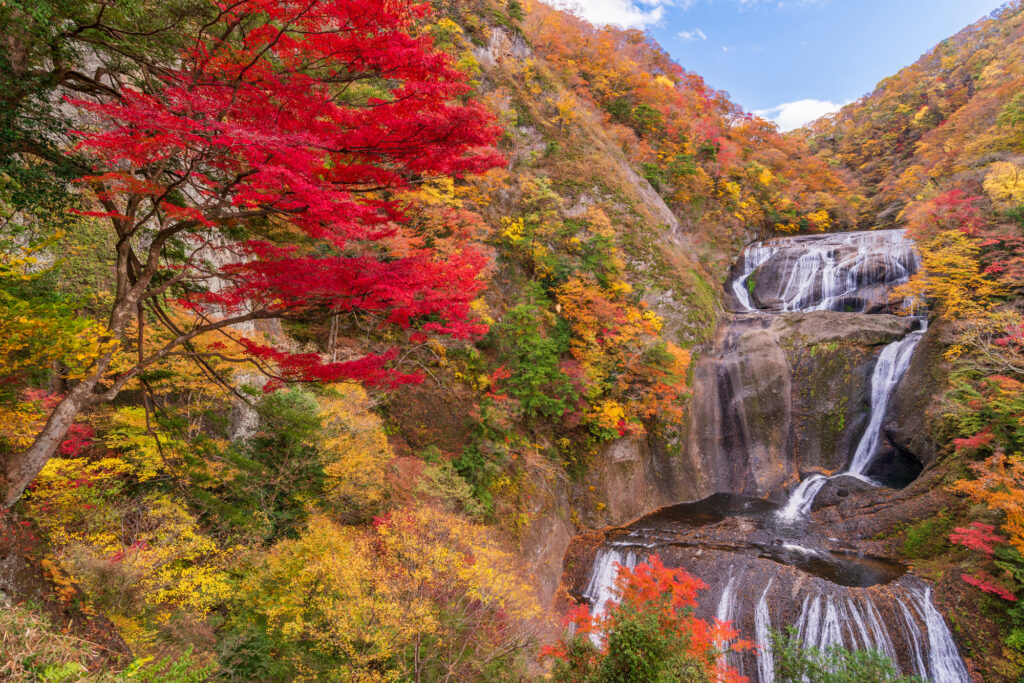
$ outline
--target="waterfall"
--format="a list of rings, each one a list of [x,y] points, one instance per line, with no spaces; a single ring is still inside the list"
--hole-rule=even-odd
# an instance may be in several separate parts
[[[717,643],[723,650],[720,660],[756,683],[774,682],[781,656],[773,648],[771,629],[794,625],[798,647],[826,651],[832,648],[875,650],[891,660],[899,672],[937,683],[969,683],[970,679],[950,629],[933,602],[931,589],[900,562],[851,552],[824,520],[821,525],[792,524],[807,519],[821,490],[836,476],[850,476],[865,481],[884,444],[882,426],[890,403],[925,333],[920,328],[881,348],[870,375],[868,420],[844,471],[832,477],[813,473],[797,485],[781,508],[766,500],[745,497],[750,489],[756,497],[764,494],[758,482],[750,484],[726,471],[729,489],[703,500],[664,508],[629,526],[629,536],[617,535],[598,550],[582,594],[596,615],[604,614],[613,598],[618,565],[633,567],[648,554],[659,554],[668,566],[684,568],[710,587],[696,609],[699,619],[731,622],[742,637],[753,637],[757,652],[727,652],[728,642]],[[903,230],[776,238],[747,247],[728,288],[743,312],[757,314],[736,317],[718,343],[715,372],[704,377],[714,392],[706,401],[709,453],[749,458],[771,468],[779,465],[762,446],[778,435],[766,433],[777,424],[784,438],[790,428],[790,412],[773,410],[775,395],[789,395],[791,362],[780,349],[778,359],[767,355],[780,345],[758,345],[758,333],[775,334],[776,324],[832,324],[833,314],[781,317],[785,314],[822,311],[867,313],[885,311],[891,288],[908,280],[921,264]],[[739,394],[772,392],[760,420],[748,422],[749,414],[733,408]],[[754,352],[769,368],[743,383],[728,360]],[[906,325],[876,320],[878,330],[909,329]],[[591,641],[601,645],[599,633]]]
[[[752,277],[757,269],[776,257],[786,258],[773,297],[779,303],[771,309],[783,312],[821,311],[830,310],[862,312],[867,308],[866,302],[858,300],[858,293],[866,287],[881,285],[893,286],[905,283],[919,268],[919,260],[912,241],[906,237],[903,229],[853,233],[838,233],[767,240],[750,246],[744,251],[742,271],[732,284],[732,290],[743,311],[758,311],[751,299]]]
[[[898,605],[903,616],[906,627],[906,631],[910,637],[911,652],[913,656],[914,666],[914,672],[921,675],[927,675],[927,670],[922,651],[922,636],[920,627],[916,620],[905,603],[901,602]]]
[[[924,334],[924,330],[911,333],[899,341],[886,346],[878,358],[871,380],[871,408],[869,424],[857,448],[847,472],[855,476],[862,477],[868,469],[874,456],[879,450],[882,440],[882,424],[890,397],[908,368],[914,351]]]
[[[762,246],[763,242],[749,247],[744,251],[743,260],[744,267],[741,275],[734,280],[732,286],[733,291],[745,311],[754,311],[749,292],[747,288],[750,277],[756,269],[762,265],[778,251],[774,248]]]
[[[865,649],[874,649],[882,653],[896,664],[898,669],[898,658],[891,639],[882,624],[881,618],[873,602],[869,598],[863,601],[863,613],[852,596],[848,601],[849,611],[860,634]]]
[[[758,664],[758,672],[762,682],[774,681],[775,676],[773,645],[770,635],[771,623],[769,610],[767,602],[767,596],[775,579],[771,578],[756,604],[754,615],[755,631],[755,642],[759,645]]]
[[[889,400],[909,366],[913,353],[924,334],[923,329],[911,333],[902,339],[886,346],[878,357],[871,379],[871,406],[869,423],[859,442],[850,464],[844,472],[837,476],[853,476],[869,482],[865,475],[882,444],[882,426]],[[803,481],[790,496],[786,504],[778,514],[779,519],[788,522],[795,522],[806,517],[810,511],[816,496],[831,478],[816,473]]]
[[[638,563],[637,554],[631,551],[623,552],[614,548],[601,548],[598,552],[593,563],[586,587],[582,595],[591,606],[591,614],[596,617],[604,614],[608,606],[615,598],[615,584],[620,566],[632,569]],[[591,639],[594,644],[600,646],[600,634],[592,634]]]
[[[721,595],[716,612],[716,619],[721,622],[730,622],[734,620],[736,601],[737,578],[730,570],[730,575],[727,583]]]
[[[927,628],[928,640],[928,656],[930,671],[930,680],[934,683],[967,683],[971,680],[948,627],[945,621],[934,605],[931,599],[931,587],[921,589],[914,589],[911,594],[915,600],[914,605],[921,615]]]
[[[815,497],[829,480],[825,475],[815,474],[802,481],[790,496],[785,505],[778,513],[778,517],[783,520],[792,522],[804,518],[809,513]]]
[[[884,596],[887,603],[902,615],[902,624],[897,620],[888,625],[881,617],[870,592],[846,590],[849,594],[845,596],[839,590],[828,593],[808,593],[804,597],[796,626],[799,642],[803,648],[816,648],[823,651],[833,646],[875,650],[892,660],[899,672],[900,666],[896,641],[900,638],[906,646],[910,673],[932,683],[970,683],[970,678],[948,626],[932,602],[930,588],[910,586],[892,590],[890,595]],[[770,668],[762,665],[759,672],[762,683],[773,681],[774,665]],[[755,640],[760,647],[769,642],[766,628],[755,630]],[[766,596],[771,586],[769,582],[755,611],[755,625],[758,621],[757,610],[762,609],[767,612]]]
[[[719,599],[715,615],[716,621],[724,623],[730,623],[735,621],[737,608],[737,591],[742,577],[735,574],[732,567],[730,567],[728,580]],[[727,663],[733,666],[737,665],[735,653],[728,652],[719,659],[720,663]],[[732,640],[724,640],[716,644],[721,650],[726,651]]]

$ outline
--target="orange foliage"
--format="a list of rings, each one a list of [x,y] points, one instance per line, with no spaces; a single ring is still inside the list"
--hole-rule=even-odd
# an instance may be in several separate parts
[[[754,647],[748,640],[737,640],[738,633],[729,622],[706,622],[694,616],[698,592],[707,588],[706,584],[683,570],[666,567],[657,555],[633,568],[620,566],[616,583],[617,601],[609,606],[604,614],[595,617],[584,605],[569,614],[569,622],[575,626],[574,638],[587,638],[593,634],[601,636],[611,634],[620,626],[636,619],[638,615],[655,618],[657,627],[656,639],[667,638],[674,646],[669,654],[684,660],[693,668],[694,681],[706,679],[727,683],[742,683],[747,680],[725,662],[721,643],[732,643],[725,649],[740,652]],[[574,671],[595,670],[603,661],[618,657],[609,638],[604,638],[602,649],[572,647],[571,640],[564,639],[554,646],[545,648],[542,654],[571,664]],[[649,658],[656,661],[658,656],[651,652]]]
[[[977,479],[957,481],[953,486],[953,490],[1006,515],[1003,531],[1008,535],[1010,543],[1019,551],[1024,553],[1024,459],[1018,456],[1008,456],[1000,452],[982,462],[971,464]]]
[[[779,134],[774,124],[743,112],[724,92],[711,89],[701,77],[680,67],[651,37],[640,31],[597,26],[535,0],[525,3],[527,14],[523,29],[535,49],[583,101],[602,111],[614,137],[627,149],[636,165],[652,169],[649,178],[678,215],[694,219],[715,217],[720,224],[755,228],[765,234],[789,225],[811,230],[827,228],[834,220],[847,225],[854,214],[847,198],[850,194],[847,180],[831,168],[824,159],[813,156],[803,138]],[[564,119],[559,102],[559,122]],[[708,198],[719,198],[709,206]]]

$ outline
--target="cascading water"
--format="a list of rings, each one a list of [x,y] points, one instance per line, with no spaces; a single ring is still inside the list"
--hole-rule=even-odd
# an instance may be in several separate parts
[[[870,420],[848,467],[840,476],[852,476],[867,481],[866,474],[882,444],[882,425],[889,400],[909,366],[913,353],[924,334],[922,329],[886,346],[878,357],[871,381],[871,397]],[[815,498],[830,478],[817,474],[806,479],[796,488],[779,514],[779,518],[792,523],[805,518],[810,511]]]
[[[771,646],[772,641],[770,633],[772,626],[767,600],[767,596],[772,587],[773,579],[769,579],[768,584],[760,596],[755,608],[754,617],[754,632],[756,642],[760,644],[761,650],[758,660],[758,671],[761,681],[774,681],[774,654]]]
[[[709,584],[709,592],[701,601],[697,616],[733,622],[741,637],[754,637],[758,654],[727,653],[725,660],[754,682],[773,682],[779,661],[773,649],[772,629],[794,624],[802,647],[874,649],[891,659],[902,673],[941,683],[969,683],[970,679],[951,633],[931,599],[931,589],[901,564],[863,554],[807,522],[816,497],[829,482],[843,475],[873,484],[868,476],[885,444],[882,427],[888,406],[925,332],[923,319],[916,331],[904,323],[898,340],[885,344],[870,370],[870,411],[858,441],[854,431],[842,452],[851,454],[844,472],[833,477],[817,473],[802,480],[781,508],[762,499],[736,495],[750,491],[761,497],[779,491],[761,489],[746,476],[726,476],[731,494],[720,494],[703,501],[664,509],[611,536],[596,555],[582,595],[596,613],[604,613],[613,595],[616,562],[632,568],[643,556],[659,554],[668,566],[682,567]],[[889,309],[888,297],[893,287],[907,281],[918,268],[919,259],[902,231],[875,232],[776,239],[747,248],[729,289],[742,310],[720,338],[714,367],[707,368],[720,405],[700,424],[720,426],[717,438],[698,442],[729,458],[765,464],[768,454],[783,452],[764,448],[766,415],[789,421],[789,413],[762,407],[762,413],[737,412],[736,403],[761,392],[778,392],[785,384],[772,381],[772,373],[739,375],[743,354],[768,348],[749,343],[750,335],[770,334],[779,319],[808,319],[808,312],[882,313]],[[778,356],[773,367],[785,366],[786,358]],[[836,319],[821,317],[822,325]]]
[[[615,547],[600,549],[594,561],[583,596],[591,606],[593,616],[603,615],[608,605],[615,597],[614,591],[615,583],[620,567],[633,568],[637,563],[637,553],[630,551],[623,551]],[[592,633],[591,638],[595,645],[600,645],[600,636]]]
[[[769,310],[782,312],[821,311],[866,312],[878,298],[865,290],[876,288],[875,294],[884,294],[895,285],[905,283],[919,267],[919,257],[902,229],[855,233],[843,233],[772,239],[748,247],[744,252],[741,271],[731,288],[743,311]],[[760,287],[757,271],[772,261],[780,262],[767,287]],[[755,293],[766,300],[758,307],[752,299]]]

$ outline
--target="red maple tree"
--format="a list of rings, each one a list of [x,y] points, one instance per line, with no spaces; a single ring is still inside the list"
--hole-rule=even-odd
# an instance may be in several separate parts
[[[696,678],[719,681],[723,683],[743,683],[748,680],[730,666],[724,656],[728,652],[743,652],[754,648],[750,641],[740,639],[731,622],[705,621],[695,617],[698,592],[707,588],[705,583],[682,569],[666,567],[656,554],[633,568],[619,565],[615,585],[616,598],[602,615],[594,615],[585,604],[571,609],[566,622],[573,625],[573,634],[553,645],[542,648],[541,657],[553,658],[561,663],[557,677],[565,681],[589,680],[592,672],[602,668],[616,670],[630,666],[629,652],[616,652],[613,635],[617,628],[631,621],[651,619],[656,626],[657,634],[648,634],[647,639],[629,644],[638,648],[650,672],[659,668],[658,658],[682,657],[688,661]],[[578,645],[587,642],[592,635],[597,635],[603,644],[600,648]]]
[[[394,351],[328,363],[317,354],[296,354],[239,334],[240,325],[262,320],[357,315],[376,324],[467,339],[487,329],[471,320],[469,304],[483,285],[477,280],[486,258],[470,246],[441,254],[409,224],[401,194],[424,179],[484,171],[501,162],[492,146],[499,134],[489,114],[469,98],[466,77],[421,29],[429,6],[404,0],[218,0],[216,18],[201,29],[175,70],[164,71],[143,91],[124,87],[112,98],[73,102],[85,116],[78,147],[93,159],[95,173],[81,179],[100,203],[90,214],[110,225],[116,245],[116,287],[108,324],[110,338],[139,356],[129,370],[110,373],[116,349],[104,352],[56,408],[32,447],[7,459],[3,505],[11,505],[59,447],[78,412],[114,397],[131,381],[166,357],[187,355],[202,363],[212,351],[200,352],[193,343],[201,335],[228,335],[248,353],[243,358],[279,381],[359,380],[388,386],[417,379],[394,368]],[[142,342],[146,326],[156,324],[170,333],[156,348]]]

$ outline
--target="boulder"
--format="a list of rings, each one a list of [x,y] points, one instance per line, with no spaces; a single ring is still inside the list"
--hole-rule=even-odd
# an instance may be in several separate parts
[[[840,504],[858,494],[869,492],[876,488],[871,484],[853,476],[842,475],[830,479],[820,491],[814,501],[812,508],[815,511]]]

